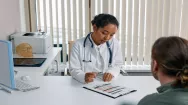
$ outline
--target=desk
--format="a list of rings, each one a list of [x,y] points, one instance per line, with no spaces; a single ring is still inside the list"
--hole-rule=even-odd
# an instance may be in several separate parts
[[[59,62],[60,60],[60,54],[59,54],[61,50],[61,48],[53,48],[46,54],[33,54],[33,57],[36,58],[47,58],[46,60],[41,67],[14,67],[14,70],[18,71],[23,73],[24,71],[27,75],[29,74],[33,74],[41,76],[46,75],[44,74],[48,71],[49,67],[56,58]],[[18,58],[20,57],[16,54],[14,54],[14,58]]]
[[[120,103],[125,102],[130,102],[136,105],[139,101],[142,98],[146,95],[151,93],[156,92],[156,88],[160,85],[152,76],[120,76],[115,80],[113,81],[114,83],[123,85],[132,88],[137,89],[137,92],[132,93],[115,99],[96,93],[82,88],[83,84],[80,83],[73,79],[69,76],[39,76],[41,77],[33,78],[32,81],[40,86],[40,89],[32,91],[26,92],[21,92],[15,91],[14,90],[12,94],[7,93],[3,91],[0,91],[0,104],[3,105],[120,105]]]

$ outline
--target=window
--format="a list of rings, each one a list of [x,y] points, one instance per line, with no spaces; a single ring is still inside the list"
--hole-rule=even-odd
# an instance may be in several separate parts
[[[40,29],[49,33],[53,36],[53,43],[59,44],[63,44],[63,52],[65,57],[68,52],[68,48],[67,45],[69,40],[75,40],[82,37],[87,35],[91,31],[92,31],[90,22],[96,14],[103,13],[107,13],[112,14],[117,17],[120,23],[119,30],[115,37],[120,41],[125,62],[126,65],[138,65],[136,66],[150,65],[151,47],[154,41],[158,38],[162,36],[176,35],[181,37],[188,38],[188,30],[186,29],[188,26],[188,15],[185,10],[188,10],[188,0],[36,0],[37,29]]]

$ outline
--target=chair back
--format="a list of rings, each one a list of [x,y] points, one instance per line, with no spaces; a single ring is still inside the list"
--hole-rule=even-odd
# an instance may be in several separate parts
[[[69,50],[68,59],[70,63],[70,55],[72,48],[72,47],[74,43],[74,41],[68,41]]]

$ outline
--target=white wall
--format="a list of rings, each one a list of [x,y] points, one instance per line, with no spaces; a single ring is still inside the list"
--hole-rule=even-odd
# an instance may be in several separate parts
[[[9,35],[15,32],[19,32],[20,30],[20,9],[19,0],[0,0],[0,40],[8,40],[8,35]]]

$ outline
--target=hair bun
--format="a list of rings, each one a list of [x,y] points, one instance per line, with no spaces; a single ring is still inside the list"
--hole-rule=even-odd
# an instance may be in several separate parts
[[[184,65],[183,70],[179,75],[181,83],[183,86],[188,86],[188,66],[185,67]]]

